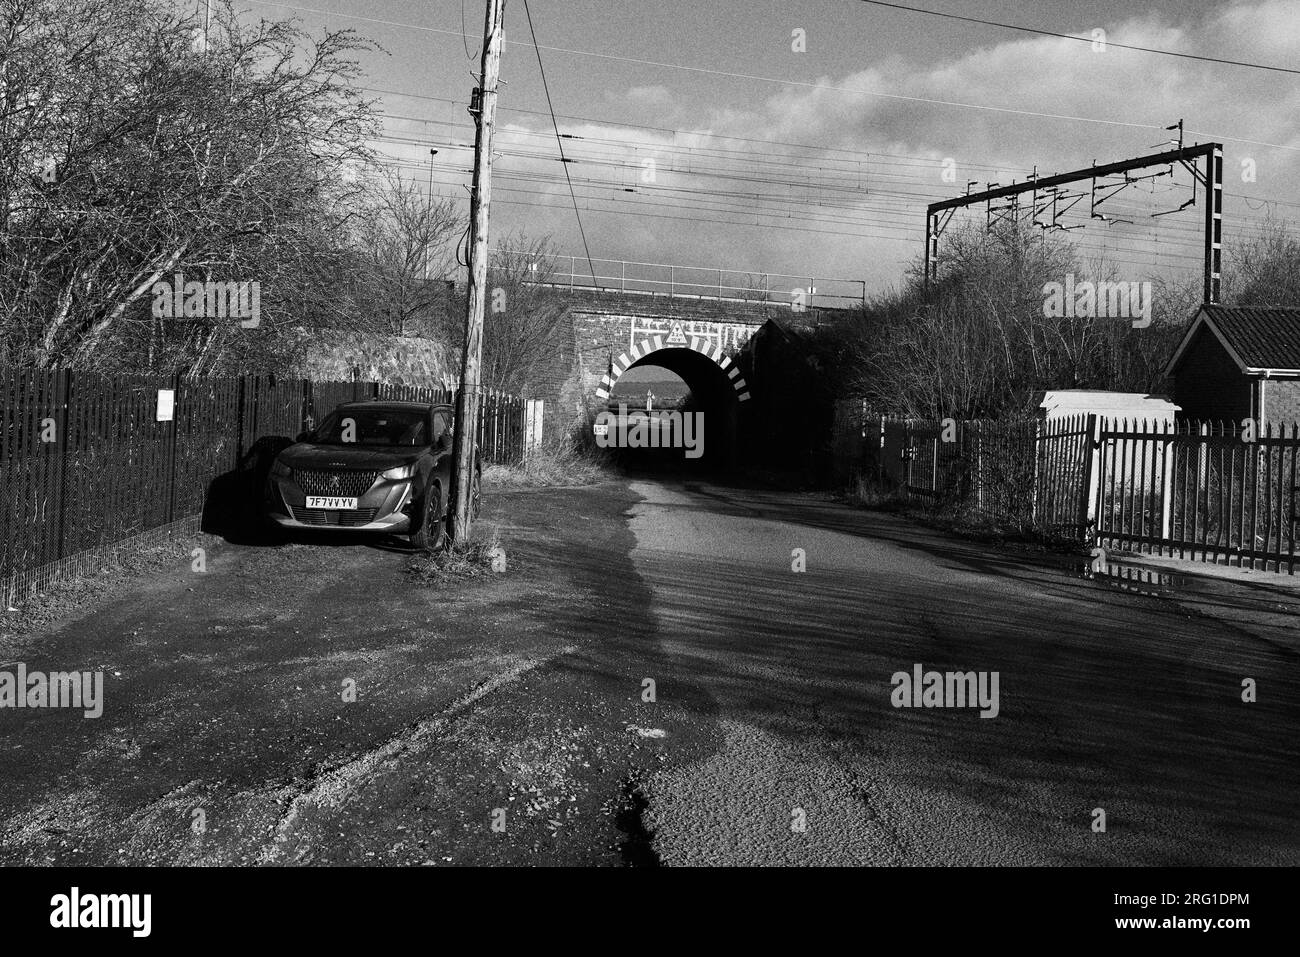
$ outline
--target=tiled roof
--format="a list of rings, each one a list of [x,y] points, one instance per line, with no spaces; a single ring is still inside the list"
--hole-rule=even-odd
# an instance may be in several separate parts
[[[1214,327],[1228,343],[1247,368],[1279,370],[1300,370],[1300,308],[1259,308],[1206,305],[1201,308]]]

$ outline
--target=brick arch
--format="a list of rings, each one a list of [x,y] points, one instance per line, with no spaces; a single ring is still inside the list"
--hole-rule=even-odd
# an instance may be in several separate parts
[[[600,385],[595,393],[601,400],[608,399],[616,382],[629,367],[652,353],[665,349],[684,348],[700,353],[714,362],[728,377],[739,401],[747,401],[750,397],[747,385],[736,366],[722,353],[721,346],[711,347],[706,339],[692,335],[686,343],[665,344],[665,335],[657,335],[637,343],[630,351],[622,353],[612,364],[610,372],[602,377]]]

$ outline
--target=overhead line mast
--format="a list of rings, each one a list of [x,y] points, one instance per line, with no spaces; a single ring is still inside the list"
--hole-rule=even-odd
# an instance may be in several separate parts
[[[1120,188],[1149,177],[1129,177],[1129,172],[1178,163],[1193,175],[1193,197],[1179,209],[1196,203],[1196,184],[1203,186],[1206,192],[1204,230],[1203,293],[1205,303],[1218,303],[1221,290],[1223,145],[1216,142],[1186,146],[1181,145],[1181,123],[1174,127],[1180,130],[1180,144],[1177,148],[1150,155],[1072,171],[1007,186],[996,186],[983,191],[929,204],[926,213],[925,260],[924,280],[927,290],[932,279],[938,278],[939,241],[956,209],[986,204],[986,223],[991,226],[994,200],[1012,198],[1012,215],[1019,216],[1018,196],[1032,193],[1032,202],[1028,207],[1034,222],[1042,228],[1073,228],[1058,226],[1055,215],[1051,224],[1038,223],[1036,219],[1040,211],[1038,194],[1043,193],[1045,201],[1057,202],[1057,187],[1087,181],[1091,181],[1092,218],[1108,219],[1095,210]],[[1102,195],[1099,200],[1097,179],[1122,174],[1126,180],[1119,184],[1101,184]],[[1202,157],[1205,161],[1204,173],[1197,164]]]

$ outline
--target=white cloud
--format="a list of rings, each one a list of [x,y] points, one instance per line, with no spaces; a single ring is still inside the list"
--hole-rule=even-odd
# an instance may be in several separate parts
[[[695,194],[699,218],[743,220],[743,216],[708,210],[724,203],[744,208],[744,194],[768,193],[809,201],[783,208],[790,214],[813,217],[803,228],[866,232],[861,239],[653,218],[690,215],[690,210],[627,204],[641,219],[592,213],[585,220],[593,246],[627,258],[860,276],[876,283],[899,278],[900,263],[921,253],[923,202],[958,194],[967,180],[1005,182],[1036,165],[1040,175],[1153,151],[1169,135],[1161,128],[1184,117],[1191,141],[1225,136],[1228,191],[1300,202],[1300,152],[1235,142],[1227,136],[1300,148],[1300,77],[1122,49],[1116,43],[1288,65],[1300,62],[1300,5],[1292,0],[1230,3],[1201,23],[1174,23],[1145,15],[1105,26],[1110,47],[1100,54],[1088,44],[1063,38],[1014,36],[942,62],[908,62],[894,55],[854,74],[817,78],[825,88],[781,86],[747,104],[691,102],[664,84],[631,88],[617,100],[640,107],[642,124],[688,127],[760,141],[806,143],[851,150],[852,154],[811,151],[589,123],[565,130],[588,138],[627,140],[626,146],[575,144],[574,179],[597,178],[635,187],[642,158],[656,158],[659,190],[643,189],[638,200],[679,203],[687,194],[666,192],[671,187],[733,191],[734,197]],[[826,190],[826,181],[845,182],[854,156],[865,170],[867,197]],[[535,216],[563,236],[571,229],[572,209]],[[704,177],[702,171],[747,171],[763,184]],[[1258,183],[1235,182],[1242,158],[1257,162]],[[943,157],[954,157],[958,164],[956,184],[941,180]],[[1023,111],[1017,113],[926,103],[917,99],[950,101]],[[550,171],[556,164],[528,160],[511,168]],[[1116,125],[1027,115],[1034,113],[1096,118]],[[670,151],[673,146],[713,147],[690,157]],[[851,214],[871,221],[857,228],[833,221]],[[854,210],[829,210],[814,204],[818,201],[855,204]],[[1235,199],[1228,204],[1229,220],[1248,211]],[[854,94],[849,89],[911,98]],[[546,189],[568,200],[562,185]]]

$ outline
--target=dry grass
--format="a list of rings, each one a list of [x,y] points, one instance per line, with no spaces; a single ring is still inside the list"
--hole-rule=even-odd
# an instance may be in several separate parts
[[[119,590],[144,578],[178,572],[190,573],[192,567],[194,547],[210,550],[218,543],[214,538],[195,532],[175,535],[158,540],[127,541],[103,548],[97,559],[82,570],[45,583],[38,592],[17,599],[14,610],[0,602],[0,640],[35,632],[52,625],[65,617],[77,614],[89,606],[109,600]]]
[[[408,567],[408,572],[419,583],[431,586],[438,586],[494,573],[494,561],[505,556],[497,530],[494,526],[487,534],[474,537],[467,541],[451,543],[436,553],[418,556],[413,559]]]
[[[507,488],[568,486],[596,484],[612,477],[607,455],[601,450],[593,448],[582,448],[567,440],[555,446],[535,451],[520,464],[509,466],[492,465],[483,470],[483,482],[485,487]]]
[[[870,510],[896,514],[930,528],[969,540],[994,545],[1027,545],[1036,549],[1074,554],[1084,549],[1075,539],[1000,520],[985,514],[956,508],[950,503],[929,503],[909,500],[901,489],[884,489],[859,474],[843,498],[849,504]]]
[[[906,496],[898,489],[883,489],[877,484],[859,473],[854,478],[849,494],[850,500],[855,504],[870,509],[890,511],[904,511],[908,504]]]

